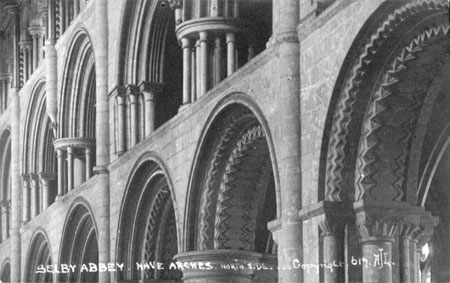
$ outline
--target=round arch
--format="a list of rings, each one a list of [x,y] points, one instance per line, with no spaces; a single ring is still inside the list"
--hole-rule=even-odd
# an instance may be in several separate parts
[[[1,267],[0,280],[5,283],[9,283],[11,279],[10,278],[11,267],[10,263],[10,259],[8,258],[6,258],[3,263]]]
[[[450,48],[448,16],[448,3],[430,0],[417,2],[385,1],[367,21],[356,38],[345,60],[333,92],[324,135],[320,168],[321,182],[319,189],[321,200],[340,202],[354,202],[376,205],[382,204],[394,210],[399,207],[421,210],[424,218],[418,221],[417,231],[401,229],[397,232],[419,238],[418,249],[430,240],[434,220],[425,220],[425,209],[440,217],[440,223],[435,229],[435,240],[430,243],[438,261],[432,261],[432,282],[448,281],[449,260],[444,258],[450,247],[441,240],[449,237],[449,204],[442,201],[442,194],[448,194],[440,182],[449,179],[443,175],[443,169],[450,166],[443,161],[448,152],[448,124],[450,120],[448,91],[450,87],[447,76],[450,70],[449,52]],[[361,216],[359,226],[369,225]],[[399,260],[404,262],[410,259],[399,255]],[[401,243],[396,243],[393,249],[401,249]],[[397,212],[389,212],[386,217],[392,217]],[[347,240],[350,246],[353,240]],[[415,263],[415,270],[420,267]]]
[[[53,282],[53,274],[49,272],[37,272],[39,267],[50,265],[53,263],[52,256],[51,247],[49,244],[48,237],[44,230],[38,229],[34,234],[30,243],[28,250],[26,259],[25,274],[25,279],[28,282],[37,282],[35,283],[44,282]]]
[[[84,29],[80,29],[79,31],[75,32],[67,52],[63,74],[61,92],[65,94],[60,100],[59,116],[58,138],[72,137],[95,138],[95,109],[96,97],[95,92],[96,86],[95,57],[91,39],[88,32]]]
[[[272,254],[274,258],[267,257],[268,261],[276,260],[276,246],[273,242],[272,236],[267,227],[267,223],[276,218],[280,210],[278,198],[278,178],[270,132],[261,110],[257,106],[246,94],[234,93],[224,98],[212,112],[202,133],[199,145],[196,152],[189,187],[187,203],[188,210],[186,222],[186,251],[226,250],[231,251],[242,251],[266,255]]]
[[[168,268],[174,257],[178,252],[179,241],[177,221],[178,215],[171,181],[167,169],[160,158],[152,152],[147,152],[135,164],[127,184],[121,208],[117,245],[117,261],[124,263],[131,268],[126,272],[118,274],[120,280],[168,280],[181,281],[181,271]],[[152,263],[159,262],[163,263],[165,268],[161,270],[149,268],[138,270],[136,263]]]
[[[78,266],[77,271],[69,274],[59,274],[59,282],[98,282],[98,272],[82,272],[82,268],[83,264],[89,266],[89,263],[93,263],[98,264],[98,249],[97,230],[92,211],[87,201],[82,198],[78,198],[72,205],[65,222],[63,231],[60,254],[60,264],[69,264]]]

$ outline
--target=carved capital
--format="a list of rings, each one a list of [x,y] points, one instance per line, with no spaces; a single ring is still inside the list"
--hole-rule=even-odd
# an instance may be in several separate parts
[[[32,36],[37,35],[43,35],[45,30],[42,26],[36,25],[32,26],[31,25],[28,29],[30,33]]]
[[[162,92],[163,88],[164,85],[162,83],[148,82],[144,81],[140,83],[139,87],[139,91],[144,95],[144,99],[147,100],[155,100],[158,94]]]
[[[169,0],[169,4],[172,9],[182,9],[182,1],[180,0]]]

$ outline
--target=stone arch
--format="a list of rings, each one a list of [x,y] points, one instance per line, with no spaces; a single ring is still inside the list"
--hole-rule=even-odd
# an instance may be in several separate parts
[[[1,206],[0,213],[0,242],[4,241],[10,237],[11,219],[11,141],[10,132],[9,128],[2,132],[0,139],[0,202]]]
[[[136,163],[129,178],[122,204],[118,234],[117,261],[124,263],[131,268],[123,273],[118,274],[119,280],[166,280],[181,281],[182,271],[169,268],[174,256],[178,253],[178,236],[176,203],[174,199],[173,188],[168,172],[161,159],[153,153],[145,153]],[[165,268],[162,270],[152,269],[138,270],[135,263],[145,263],[162,262]]]
[[[271,232],[267,228],[267,223],[275,219],[280,208],[277,204],[277,181],[272,159],[270,134],[264,120],[260,120],[260,112],[254,112],[247,105],[254,105],[244,94],[235,94],[226,98],[214,111],[205,130],[198,148],[191,177],[188,199],[188,206],[186,236],[187,240],[186,249],[203,256],[211,250],[211,255],[226,256],[237,260],[260,261],[270,264],[276,263],[276,245],[273,241]],[[253,281],[258,282],[264,276],[275,280],[276,272],[263,275],[257,273],[253,274]],[[181,255],[180,259],[187,260]]]
[[[124,9],[121,36],[121,40],[122,44],[119,51],[118,85],[123,86],[132,85],[155,84],[160,87],[160,91],[155,99],[156,105],[156,109],[164,109],[164,111],[157,111],[156,116],[156,125],[160,125],[172,117],[176,114],[181,103],[182,69],[182,52],[175,35],[175,24],[174,13],[167,1],[147,0],[140,0],[136,1],[127,1]]]
[[[59,117],[58,138],[73,137],[89,138],[91,139],[95,138],[95,108],[96,98],[95,91],[96,85],[95,58],[91,38],[85,29],[81,29],[75,33],[68,48],[62,80],[62,84],[61,91],[64,95],[60,98]]]
[[[28,282],[53,282],[53,274],[49,272],[43,272],[41,268],[37,267],[42,266],[52,265],[53,262],[52,257],[51,247],[49,244],[48,238],[46,234],[43,230],[38,230],[33,236],[27,253],[25,271],[25,280]],[[38,272],[41,270],[42,272]]]
[[[391,252],[396,255],[399,265],[398,270],[387,276],[402,281],[413,281],[413,276],[406,271],[410,268],[418,272],[419,264],[412,262],[415,256],[404,253],[406,243],[399,240],[407,237],[416,240],[418,250],[430,240],[437,221],[426,210],[440,217],[449,211],[449,205],[440,201],[436,194],[446,193],[442,187],[436,186],[434,192],[430,194],[430,184],[447,179],[438,171],[446,166],[442,158],[446,153],[448,134],[447,124],[450,119],[446,106],[450,105],[445,93],[450,86],[446,77],[450,70],[448,33],[450,28],[447,17],[448,4],[441,1],[388,1],[383,3],[367,21],[356,38],[346,58],[334,89],[327,120],[322,148],[320,196],[322,200],[338,203],[352,202],[362,243],[371,236],[383,235],[394,239]],[[432,264],[432,282],[449,281],[449,276],[443,274],[450,263],[438,256],[440,262]],[[436,240],[448,237],[448,215],[436,228]],[[442,257],[450,251],[448,245],[444,244],[434,251]],[[390,227],[390,232],[382,231],[376,227]],[[346,241],[351,249],[353,238]],[[433,178],[434,172],[441,177]]]
[[[97,229],[92,212],[88,204],[84,199],[80,198],[74,202],[69,212],[66,220],[64,226],[61,245],[60,256],[60,264],[70,264],[78,266],[77,271],[69,274],[59,274],[59,282],[98,282],[98,272],[83,272],[81,267],[85,264],[94,263],[98,265],[99,258],[97,234]]]
[[[10,260],[8,257],[7,259],[5,259],[1,267],[0,280],[5,283],[9,283],[11,279],[10,276],[11,269]]]

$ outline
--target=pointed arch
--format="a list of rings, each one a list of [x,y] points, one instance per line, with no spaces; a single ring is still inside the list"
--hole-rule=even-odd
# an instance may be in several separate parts
[[[5,283],[9,283],[11,279],[10,275],[11,271],[10,259],[8,258],[6,258],[2,264],[0,271],[0,280]]]

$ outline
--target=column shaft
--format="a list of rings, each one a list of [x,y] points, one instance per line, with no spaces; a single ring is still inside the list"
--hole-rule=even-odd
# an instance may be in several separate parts
[[[57,149],[57,169],[58,177],[57,175],[58,181],[58,196],[60,197],[64,195],[64,186],[65,188],[64,181],[64,158],[64,154],[62,150],[63,149]]]
[[[79,0],[74,0],[74,16],[75,18],[78,14],[80,10],[80,4]]]
[[[128,97],[129,97],[130,115],[130,147],[134,147],[137,144],[139,135],[138,124],[138,108],[137,101],[138,103],[137,95],[133,93],[130,93]]]
[[[72,146],[68,146],[67,149],[67,169],[68,187],[68,191],[69,191],[73,190],[74,182],[74,163],[73,148]]]
[[[39,198],[38,193],[39,189],[37,176],[33,174],[30,176],[30,180],[31,186],[30,185],[31,192],[30,196],[31,196],[30,206],[31,214],[31,219],[32,219],[38,215],[39,211]]]
[[[125,152],[126,150],[126,136],[125,119],[126,121],[125,114],[125,101],[123,97],[118,95],[116,98],[117,104],[117,110],[118,140],[118,145],[117,152],[119,155]]]
[[[195,80],[196,88],[196,98],[198,99],[201,95],[200,91],[201,87],[201,59],[200,52],[201,54],[200,42],[198,39],[195,46],[196,50],[196,82]]]
[[[218,35],[215,40],[214,59],[214,85],[216,85],[220,83],[222,79],[222,40]]]
[[[197,99],[197,87],[196,89],[197,84],[196,79],[197,71],[196,64],[197,66],[196,55],[196,47],[193,47],[191,51],[191,94],[191,102],[195,102]]]
[[[229,33],[226,35],[227,51],[227,76],[229,76],[234,72],[236,68],[235,49],[235,37],[234,33]]]
[[[389,237],[369,237],[361,240],[362,246],[362,257],[367,260],[368,260],[367,264],[363,263],[363,283],[393,283],[392,262],[392,244],[394,241],[394,239]]]
[[[187,38],[182,38],[181,43],[182,41],[183,59],[183,104],[187,104],[191,102],[191,49],[190,40]]]
[[[28,222],[30,219],[30,190],[29,177],[27,176],[23,176],[23,222],[24,224]]]
[[[90,179],[92,175],[92,166],[93,168],[92,161],[92,149],[88,147],[85,149],[86,171],[86,180]]]
[[[323,241],[324,249],[324,264],[330,264],[334,266],[334,264],[339,265],[343,260],[341,244],[342,237],[336,233],[329,233],[324,235]],[[343,275],[344,267],[339,267],[337,268],[333,267],[332,269],[326,268],[324,270],[324,283],[330,283],[343,282]]]
[[[154,94],[153,94],[149,92],[144,92],[144,98],[145,118],[145,137],[149,136],[155,129],[156,113],[156,107],[155,103]]]
[[[410,250],[410,246],[411,238],[402,236],[400,239],[400,257],[401,261],[400,272],[400,282],[404,282],[407,283],[411,282],[411,265],[414,265],[411,262]]]
[[[50,204],[50,187],[49,180],[46,178],[41,177],[42,196],[42,211],[46,210],[48,208]]]
[[[205,32],[200,32],[200,66],[201,64],[200,71],[200,96],[204,95],[207,92],[208,88],[208,50],[207,33]]]
[[[32,47],[32,73],[38,66],[38,53],[39,35],[37,34],[33,34],[32,37],[32,42],[33,40]]]

